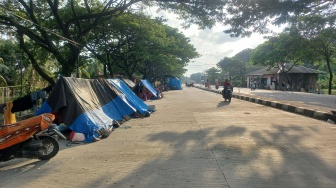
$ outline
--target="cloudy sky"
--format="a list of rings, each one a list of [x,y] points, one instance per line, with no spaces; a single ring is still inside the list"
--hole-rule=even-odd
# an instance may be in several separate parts
[[[211,67],[215,67],[218,62],[225,57],[231,57],[243,50],[247,48],[254,48],[265,41],[262,35],[254,34],[248,38],[232,38],[228,35],[224,33],[224,26],[217,26],[211,29],[199,30],[197,26],[193,26],[188,29],[183,29],[181,26],[182,21],[177,19],[176,15],[170,13],[164,12],[156,13],[154,9],[149,10],[151,15],[156,16],[162,16],[169,20],[165,23],[171,27],[178,28],[186,37],[190,38],[191,43],[196,49],[199,54],[201,54],[201,57],[192,60],[186,68],[189,70],[185,73],[185,76],[189,76],[194,73],[203,72]]]

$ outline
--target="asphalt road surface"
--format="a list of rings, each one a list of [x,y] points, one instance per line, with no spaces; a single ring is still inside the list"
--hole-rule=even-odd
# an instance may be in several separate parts
[[[65,139],[60,141],[62,149],[55,157],[48,161],[44,161],[20,159],[0,163],[0,187],[10,188],[17,187],[58,187],[116,187],[127,188],[131,187],[146,188],[192,188],[197,187],[216,188],[228,187],[232,188],[255,187],[263,187],[267,188],[278,187],[297,187],[332,188],[336,187],[336,125],[281,110],[250,102],[233,98],[231,102],[224,102],[221,95],[195,88],[185,88],[181,90],[165,92],[163,99],[145,102],[149,105],[155,105],[157,111],[149,117],[142,119],[133,119],[123,124],[107,138],[91,144],[75,144],[67,147]]]
[[[298,105],[302,105],[307,106],[313,109],[317,108],[322,111],[330,112],[332,110],[336,110],[336,95],[318,94],[314,93],[298,92],[288,91],[270,90],[260,89],[252,90],[249,88],[241,88],[235,87],[234,89],[234,93],[241,94],[245,94],[250,95],[256,97],[266,98],[279,101],[285,101],[289,103],[294,103]],[[222,85],[218,90],[222,90],[223,89]],[[213,85],[211,88],[215,90]],[[200,86],[203,87],[205,86]]]

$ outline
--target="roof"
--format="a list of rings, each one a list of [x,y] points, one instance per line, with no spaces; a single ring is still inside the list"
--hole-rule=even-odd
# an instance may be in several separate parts
[[[256,71],[254,71],[246,75],[251,76],[255,76],[268,75],[277,74],[278,70],[277,68],[276,71],[273,67],[273,69],[270,69],[267,67],[260,69]]]
[[[314,69],[308,68],[309,67],[299,66],[294,66],[286,73],[299,74],[297,73],[304,74],[324,74],[325,72]],[[278,67],[272,68],[266,67],[259,70],[252,72],[246,75],[250,76],[254,76],[269,75],[277,74],[281,71],[280,70]],[[288,70],[290,67],[290,65],[286,65],[285,69]]]

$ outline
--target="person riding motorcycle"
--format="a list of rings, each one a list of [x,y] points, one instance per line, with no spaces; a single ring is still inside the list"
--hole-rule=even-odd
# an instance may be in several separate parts
[[[224,98],[224,94],[226,94],[227,89],[230,88],[232,89],[232,84],[228,81],[230,80],[226,79],[225,80],[223,84],[224,89],[222,94]]]

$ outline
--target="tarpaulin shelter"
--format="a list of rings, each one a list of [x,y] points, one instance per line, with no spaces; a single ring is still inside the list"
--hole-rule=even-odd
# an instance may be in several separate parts
[[[174,90],[182,90],[182,83],[180,79],[176,77],[170,77],[169,80],[168,84],[167,84],[169,88],[169,89]]]
[[[42,105],[40,109],[34,114],[36,115],[48,113],[60,112],[63,122],[72,130],[76,132],[82,133],[88,138],[92,137],[98,129],[108,129],[111,127],[114,120],[119,121],[123,120],[125,115],[130,116],[134,114],[137,110],[133,105],[135,105],[126,100],[126,96],[114,86],[106,79],[84,79],[65,77],[61,77],[57,82],[46,101]]]
[[[145,88],[146,87],[155,97],[156,98],[158,98],[158,93],[155,89],[148,81],[149,80],[144,79],[142,80],[141,81],[141,82]]]
[[[129,79],[125,78],[122,78],[122,82],[123,80],[127,86],[131,89],[133,89],[136,85],[134,82]]]
[[[135,107],[140,114],[145,114],[148,110],[148,106],[137,96],[135,94],[126,84],[125,82],[119,79],[109,79],[107,80],[121,92],[124,93],[127,101]]]

